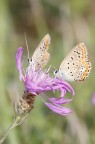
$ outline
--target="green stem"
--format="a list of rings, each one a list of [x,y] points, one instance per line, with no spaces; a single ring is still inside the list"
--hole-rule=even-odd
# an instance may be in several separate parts
[[[21,116],[17,116],[13,122],[6,131],[0,139],[0,144],[2,144],[4,140],[5,140],[7,136],[11,131],[12,129],[19,125],[28,117],[29,113],[27,115],[20,117]]]

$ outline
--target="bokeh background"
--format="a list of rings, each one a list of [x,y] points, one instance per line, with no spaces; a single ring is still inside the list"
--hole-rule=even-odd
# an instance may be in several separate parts
[[[27,62],[27,54],[24,33],[26,33],[31,57],[33,52],[45,34],[49,33],[51,37],[51,44],[50,48],[51,58],[49,64],[53,65],[54,67],[58,68],[62,60],[75,45],[80,42],[84,42],[87,46],[89,53],[89,58],[92,63],[92,70],[88,79],[83,82],[75,82],[71,83],[72,87],[74,88],[75,92],[74,100],[67,107],[72,108],[73,112],[68,116],[61,116],[56,114],[52,112],[47,108],[44,105],[39,97],[36,97],[35,108],[30,115],[27,120],[23,122],[20,126],[16,127],[8,136],[4,143],[5,144],[95,144],[95,105],[92,104],[92,96],[95,92],[95,54],[95,0],[85,0],[81,1],[77,0],[72,0],[68,1],[64,0],[21,0],[0,0],[0,134],[2,134],[6,128],[10,125],[14,118],[14,113],[13,104],[14,98],[18,95],[22,95],[24,89],[22,84],[19,80],[18,72],[16,68],[15,59],[15,55],[17,48],[21,46],[25,49],[24,53],[26,64]],[[68,96],[71,97],[70,93]]]

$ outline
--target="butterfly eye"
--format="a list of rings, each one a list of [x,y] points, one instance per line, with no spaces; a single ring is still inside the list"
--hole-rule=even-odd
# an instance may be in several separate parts
[[[55,75],[58,71],[57,69],[55,72]]]
[[[29,59],[28,58],[28,63],[30,63],[31,65],[32,59],[33,58]]]
[[[54,74],[55,76],[58,72],[58,70],[54,70]]]
[[[28,62],[32,62],[32,58],[28,60],[30,61]]]

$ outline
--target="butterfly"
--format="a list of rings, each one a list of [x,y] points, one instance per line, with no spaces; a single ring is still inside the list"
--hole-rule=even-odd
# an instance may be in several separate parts
[[[88,52],[86,47],[84,43],[80,43],[76,45],[66,57],[62,62],[59,68],[59,69],[54,71],[54,74],[56,77],[64,79],[64,80],[72,82],[73,81],[81,81],[85,80],[88,76],[90,72],[91,68],[91,63],[88,59]]]
[[[43,39],[42,39],[40,43],[34,52],[34,53],[31,59],[29,59],[29,66],[31,66],[35,68],[35,70],[38,70],[39,68],[43,68],[48,62],[50,58],[50,54],[48,52],[49,47],[50,43],[50,41],[51,39],[49,34],[46,34]]]

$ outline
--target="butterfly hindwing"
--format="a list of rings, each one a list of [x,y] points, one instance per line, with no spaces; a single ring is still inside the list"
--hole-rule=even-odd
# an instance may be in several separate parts
[[[63,74],[63,79],[67,80],[68,81],[83,80],[88,76],[91,68],[91,64],[88,59],[88,54],[86,46],[82,43],[79,43],[81,44],[76,45],[67,56],[62,62],[59,69],[59,73],[62,77]]]

